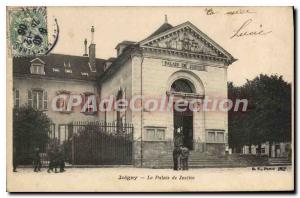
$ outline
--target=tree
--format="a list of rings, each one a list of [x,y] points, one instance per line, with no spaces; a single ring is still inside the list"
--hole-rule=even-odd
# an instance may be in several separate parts
[[[234,148],[239,148],[244,145],[260,145],[264,142],[284,142],[291,141],[291,85],[283,80],[281,76],[274,75],[268,76],[262,74],[252,80],[248,80],[243,86],[236,87],[231,83],[228,84],[228,97],[234,101],[237,98],[248,100],[248,107],[245,113],[240,111],[235,112],[232,109],[229,113],[229,145]]]
[[[13,145],[15,153],[14,157],[17,158],[18,163],[29,164],[32,162],[32,156],[34,149],[38,147],[42,151],[44,150],[46,145],[48,141],[48,135],[50,131],[50,126],[51,122],[47,115],[40,111],[34,109],[30,107],[22,107],[13,109]]]

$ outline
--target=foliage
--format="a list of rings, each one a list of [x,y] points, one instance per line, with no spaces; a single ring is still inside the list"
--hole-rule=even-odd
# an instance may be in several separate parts
[[[13,109],[13,141],[14,149],[16,152],[15,154],[18,159],[19,163],[23,163],[27,164],[32,162],[32,154],[34,153],[34,149],[38,147],[42,153],[43,152],[48,141],[48,134],[50,131],[50,126],[51,122],[47,115],[40,111],[34,109],[30,107],[22,107]]]
[[[291,141],[291,85],[283,80],[281,76],[274,75],[268,76],[262,74],[252,80],[248,80],[243,86],[234,86],[232,82],[228,82],[228,98],[233,100],[238,99],[248,99],[248,109],[243,113],[240,108],[236,113],[232,109],[229,113],[229,144],[232,148],[239,149],[244,145],[249,145],[253,144],[258,145],[266,141],[273,142],[282,142]]]

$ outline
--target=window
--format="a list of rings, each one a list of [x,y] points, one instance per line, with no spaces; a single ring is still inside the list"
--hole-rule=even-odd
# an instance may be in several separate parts
[[[71,92],[65,90],[61,90],[57,92],[57,95],[61,96],[61,98],[60,96],[56,102],[56,107],[62,110],[59,112],[64,113],[70,113],[71,111],[72,110],[68,110],[68,103],[70,96],[70,94]]]
[[[146,129],[145,139],[148,140],[155,140],[155,129]]]
[[[208,141],[211,142],[215,142],[215,133],[213,132],[208,132]]]
[[[44,75],[45,74],[44,70],[44,66],[40,64],[32,64],[30,68],[31,74],[35,74]]]
[[[194,88],[193,84],[189,81],[185,79],[179,79],[174,82],[173,83],[171,86],[171,91],[174,92],[193,93],[194,93],[195,88]]]
[[[150,129],[150,127],[145,129],[145,134],[144,139],[150,141],[160,141],[165,140],[165,128],[161,128],[151,127]]]
[[[223,130],[214,129],[211,129],[207,130],[207,142],[210,143],[224,143],[226,142],[225,137],[225,131]]]
[[[61,71],[57,68],[52,68],[53,70],[53,72],[58,72]]]
[[[47,92],[43,90],[39,89],[28,90],[28,102],[29,106],[30,106],[38,110],[46,110],[48,107],[48,103]]]
[[[20,94],[18,89],[14,89],[13,91],[14,97],[14,106],[15,108],[19,108],[20,106]]]
[[[45,75],[44,67],[45,63],[46,62],[44,62],[40,59],[38,58],[33,59],[31,62],[30,60],[31,64],[30,70],[31,74],[34,74]]]
[[[104,103],[104,120],[106,124],[107,121],[107,103]]]
[[[66,67],[65,72],[66,73],[72,73],[72,70],[71,69],[67,69]]]
[[[48,99],[47,92],[46,91],[42,92],[44,93],[43,97],[44,109],[48,109]]]
[[[105,61],[104,70],[105,71],[109,68],[112,63],[113,62],[108,62],[110,61],[106,62]]]
[[[159,140],[164,140],[165,139],[164,135],[165,137],[165,130],[163,129],[157,129],[156,132],[156,138]]]
[[[216,132],[216,141],[219,142],[224,142],[224,132]]]
[[[116,109],[117,115],[117,122],[118,126],[120,124],[122,124],[121,111],[118,109],[121,107],[118,107],[117,111]],[[122,99],[123,99],[123,91],[120,89],[117,94],[116,101],[118,101]]]
[[[65,73],[72,73],[72,71],[70,62],[69,61],[67,65],[64,61]]]
[[[82,95],[82,107],[83,109],[87,102],[89,103],[83,111],[85,114],[90,114],[88,115],[96,114],[97,110],[97,109],[94,110],[93,105],[96,103],[92,101],[96,99],[96,98],[95,94],[90,92],[87,92]],[[97,108],[97,104],[96,106],[95,108]]]

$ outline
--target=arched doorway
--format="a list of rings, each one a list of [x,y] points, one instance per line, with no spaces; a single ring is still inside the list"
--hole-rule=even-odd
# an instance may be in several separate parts
[[[191,150],[193,150],[193,112],[188,108],[186,108],[186,111],[177,111],[176,108],[173,108],[173,112],[174,134],[174,146],[178,146],[182,144]],[[171,92],[175,94],[177,93],[186,94],[190,94],[195,93],[195,87],[189,80],[181,78],[174,81],[171,86]]]

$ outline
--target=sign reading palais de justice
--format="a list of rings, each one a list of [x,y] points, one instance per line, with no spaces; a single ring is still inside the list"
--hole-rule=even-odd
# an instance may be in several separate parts
[[[162,60],[162,66],[172,67],[179,68],[187,69],[191,70],[206,71],[206,70],[205,66],[201,65],[198,65],[192,64],[188,62],[181,62],[169,60]]]

